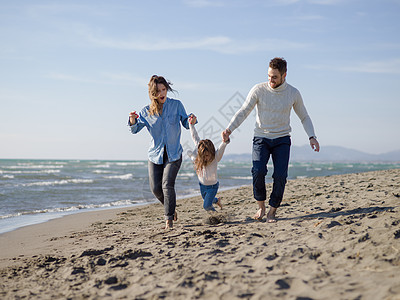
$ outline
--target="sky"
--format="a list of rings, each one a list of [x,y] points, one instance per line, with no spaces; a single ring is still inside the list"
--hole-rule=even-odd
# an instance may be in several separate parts
[[[324,146],[340,146],[375,154],[400,150],[400,33],[400,0],[214,0],[138,1],[119,0],[16,1],[0,0],[0,158],[146,160],[150,139],[146,129],[135,135],[131,134],[127,125],[129,111],[139,111],[149,103],[147,84],[153,74],[164,76],[172,83],[176,93],[170,93],[169,97],[181,100],[187,112],[196,114],[199,122],[197,128],[201,138],[209,138],[219,144],[219,135],[255,84],[267,81],[268,62],[274,57],[284,57],[288,63],[287,82],[299,90],[312,121],[323,152]],[[254,111],[232,136],[232,141],[225,153],[250,153],[255,119]],[[292,111],[292,144],[299,146],[308,144],[308,138],[296,114]],[[185,149],[192,147],[189,131],[183,128],[181,142]]]

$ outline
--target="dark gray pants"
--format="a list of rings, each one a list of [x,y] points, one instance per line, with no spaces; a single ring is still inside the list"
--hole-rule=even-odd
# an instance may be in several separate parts
[[[150,161],[148,163],[149,178],[150,188],[155,197],[164,205],[165,213],[165,220],[173,220],[176,206],[176,202],[175,181],[182,162],[182,156],[178,161],[168,162],[168,157],[164,157],[164,163],[159,165],[160,164],[155,164]]]

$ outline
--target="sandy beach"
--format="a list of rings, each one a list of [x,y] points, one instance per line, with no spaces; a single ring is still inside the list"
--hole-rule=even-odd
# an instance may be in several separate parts
[[[160,204],[75,214],[40,224],[26,227],[0,235],[0,299],[297,299],[400,299],[400,169],[383,171],[299,179],[288,182],[283,203],[277,214],[278,222],[274,224],[251,219],[258,207],[252,196],[252,188],[248,186],[219,193],[225,208],[214,219],[203,211],[201,197],[177,200],[178,221],[172,231],[164,231],[163,208]]]

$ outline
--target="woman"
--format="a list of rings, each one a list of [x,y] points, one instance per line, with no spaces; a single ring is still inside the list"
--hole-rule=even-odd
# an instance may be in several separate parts
[[[129,125],[133,134],[137,133],[146,126],[152,138],[150,147],[148,151],[148,165],[150,188],[157,199],[164,205],[166,225],[164,229],[173,229],[173,220],[177,221],[177,215],[175,211],[176,204],[175,181],[182,162],[182,147],[180,143],[181,131],[181,127],[180,123],[187,129],[189,129],[188,116],[182,103],[178,100],[172,99],[167,97],[167,92],[172,90],[171,83],[166,81],[162,76],[153,75],[148,85],[150,101],[150,105],[143,108],[139,114],[134,111],[129,114]]]

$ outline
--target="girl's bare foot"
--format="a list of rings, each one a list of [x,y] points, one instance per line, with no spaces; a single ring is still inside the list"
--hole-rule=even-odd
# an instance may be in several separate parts
[[[221,198],[216,198],[219,200],[216,202],[216,206],[217,205],[220,207],[221,211],[223,207],[221,202]]]
[[[267,215],[267,222],[270,223],[275,223],[277,222],[276,215],[277,208],[271,207],[270,208],[270,209]]]
[[[166,223],[165,230],[169,230],[173,229],[173,220],[166,220]]]

